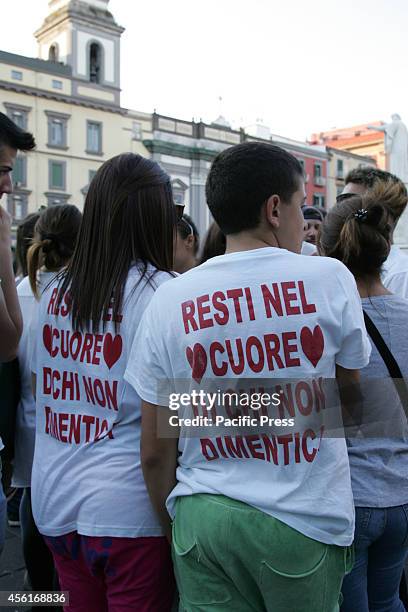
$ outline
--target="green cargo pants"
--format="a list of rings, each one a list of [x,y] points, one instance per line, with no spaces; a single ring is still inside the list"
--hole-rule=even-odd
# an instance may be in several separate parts
[[[352,548],[327,545],[309,538],[278,520],[245,504],[220,495],[200,494],[178,498],[173,526],[173,557],[180,598],[180,612],[335,612],[339,610],[340,591],[344,574],[352,569]]]

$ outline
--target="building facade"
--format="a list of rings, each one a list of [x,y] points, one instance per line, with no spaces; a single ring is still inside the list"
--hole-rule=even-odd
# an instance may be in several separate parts
[[[210,214],[206,205],[205,192],[205,182],[213,159],[221,151],[233,145],[249,141],[272,142],[284,148],[296,156],[305,170],[307,201],[310,205],[319,205],[325,207],[327,203],[327,167],[329,156],[324,148],[313,147],[305,143],[269,134],[264,131],[260,134],[251,129],[249,133],[243,129],[234,130],[221,118],[210,125],[202,122],[187,121],[154,113],[152,119],[152,134],[142,142],[153,159],[162,165],[171,177],[174,197],[177,202],[184,203],[186,210],[193,218],[201,233],[206,230],[210,221]]]
[[[358,166],[361,163],[355,157],[368,156],[368,160],[364,164],[372,165],[373,164],[382,169],[387,170],[387,161],[385,151],[384,134],[368,128],[368,125],[380,126],[384,123],[376,121],[370,124],[366,124],[335,130],[313,134],[309,142],[317,146],[325,146],[334,159],[340,160],[340,150],[347,154],[352,168],[354,161]],[[394,242],[400,246],[405,250],[408,250],[408,207],[401,217],[396,227],[393,238]],[[344,176],[348,173],[344,171]],[[333,168],[334,173],[337,170]]]
[[[13,172],[14,192],[8,199],[7,205],[16,222],[30,212],[37,210],[40,206],[68,202],[82,207],[90,180],[103,162],[113,156],[126,151],[149,155],[142,143],[144,132],[149,133],[151,129],[151,115],[123,109],[120,105],[120,37],[123,32],[107,9],[108,0],[49,0],[50,11],[41,28],[36,32],[40,59],[34,59],[0,51],[0,70],[1,110],[20,126],[34,134],[37,142],[36,150],[26,155],[19,155]]]
[[[184,204],[203,234],[211,221],[205,198],[205,182],[213,159],[219,152],[232,145],[248,141],[274,142],[298,157],[304,169],[308,204],[329,208],[342,184],[341,167],[344,175],[352,164],[374,163],[367,158],[326,146],[326,142],[311,144],[271,134],[267,126],[255,125],[245,129],[233,129],[222,116],[211,124],[124,109],[120,102],[120,42],[123,29],[108,10],[109,0],[49,0],[49,12],[42,25],[35,33],[39,50],[37,59],[0,51],[0,109],[21,127],[34,133],[37,143],[35,151],[18,156],[13,174],[14,192],[7,200],[7,206],[16,223],[41,206],[68,202],[82,208],[90,181],[102,163],[113,156],[128,151],[150,157],[161,164],[170,175],[175,201]],[[379,134],[371,132],[377,139]]]
[[[349,152],[364,157],[368,157],[374,159],[377,166],[382,169],[386,169],[386,159],[384,145],[384,135],[368,128],[368,125],[381,126],[382,122],[377,121],[370,124],[364,124],[340,129],[336,129],[313,134],[309,140],[310,144],[321,145]]]

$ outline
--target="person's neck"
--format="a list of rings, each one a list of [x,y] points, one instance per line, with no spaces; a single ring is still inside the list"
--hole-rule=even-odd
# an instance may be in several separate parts
[[[179,273],[182,274],[197,266],[197,261],[195,257],[193,256],[187,260],[184,265],[183,268],[178,270]]]
[[[368,277],[356,278],[356,282],[358,291],[361,298],[366,298],[390,294],[391,292],[387,290],[384,286],[381,281],[380,274],[372,277]]]
[[[274,247],[279,248],[278,240],[272,235],[267,237],[250,234],[243,232],[242,233],[233,235],[227,235],[226,240],[226,254],[230,253],[246,251],[269,247]]]

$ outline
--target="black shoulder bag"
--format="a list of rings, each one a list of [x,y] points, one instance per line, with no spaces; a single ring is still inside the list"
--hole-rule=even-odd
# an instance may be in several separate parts
[[[363,312],[367,331],[370,337],[377,349],[386,366],[391,378],[392,378],[395,386],[400,398],[405,414],[407,414],[408,402],[408,391],[406,383],[398,364],[379,331],[372,320],[364,310]]]

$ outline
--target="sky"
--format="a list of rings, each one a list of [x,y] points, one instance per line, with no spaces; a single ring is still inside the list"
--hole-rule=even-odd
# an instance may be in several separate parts
[[[110,0],[109,7],[119,24],[126,28],[122,41],[121,82],[123,107],[152,113],[153,109],[162,114],[187,119],[212,121],[222,113],[234,127],[244,127],[260,120],[276,134],[304,140],[314,132],[380,120],[389,121],[391,113],[398,112],[408,125],[408,0],[193,0],[153,0]],[[49,0],[3,0],[1,50],[37,57],[37,46],[33,34],[47,13]]]

